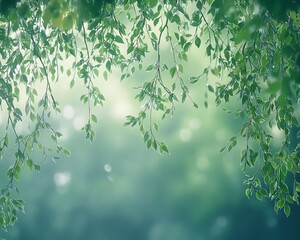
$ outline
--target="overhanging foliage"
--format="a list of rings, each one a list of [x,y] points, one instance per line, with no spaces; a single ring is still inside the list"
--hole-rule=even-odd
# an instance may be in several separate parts
[[[110,1],[72,0],[6,1],[2,0],[0,6],[0,106],[7,120],[5,131],[1,131],[0,153],[2,157],[8,149],[16,149],[13,163],[7,171],[8,184],[3,187],[1,198],[0,226],[4,229],[15,222],[17,210],[23,210],[23,201],[15,199],[12,194],[16,188],[14,180],[19,180],[20,172],[25,165],[30,169],[40,170],[39,162],[30,156],[36,148],[43,153],[44,159],[58,157],[60,153],[71,154],[59,144],[60,133],[50,124],[53,113],[60,113],[60,108],[52,86],[59,81],[62,74],[66,74],[70,80],[70,89],[81,79],[87,92],[79,98],[88,108],[88,120],[83,129],[88,139],[93,140],[95,134],[92,127],[97,121],[93,108],[104,103],[105,99],[96,81],[107,80],[109,73],[116,67],[122,70],[121,80],[129,78],[137,71],[146,71],[153,76],[143,81],[136,99],[142,103],[144,107],[137,116],[128,116],[125,125],[138,126],[148,149],[152,148],[162,153],[169,151],[165,143],[157,140],[158,124],[152,117],[154,112],[160,113],[162,118],[174,113],[176,103],[188,101],[198,108],[190,93],[190,89],[198,85],[206,88],[204,106],[208,105],[207,97],[209,93],[215,95],[216,104],[223,107],[234,101],[239,103],[237,109],[233,109],[234,116],[242,119],[244,123],[239,134],[231,138],[228,145],[220,151],[230,150],[238,144],[242,144],[241,165],[245,174],[247,189],[245,194],[249,197],[254,193],[259,200],[267,197],[274,201],[275,210],[283,209],[286,215],[290,215],[290,204],[297,203],[300,184],[298,177],[300,170],[298,141],[300,133],[298,128],[300,83],[300,19],[299,8],[296,2],[286,5],[281,1],[274,1],[271,8],[268,1],[240,0],[231,1],[145,0]],[[194,76],[185,71],[183,63],[188,61],[190,51],[204,46],[209,63]],[[18,132],[17,125],[25,119],[30,119],[30,133],[24,136]],[[161,53],[162,44],[168,45],[173,62],[164,62]],[[280,149],[274,145],[272,131],[275,127],[282,132]],[[145,60],[150,53],[155,53],[157,61],[145,66]],[[41,140],[41,135],[50,137],[54,144],[52,149]],[[20,96],[25,93],[27,97],[24,109],[19,107]],[[66,59],[73,63],[69,69],[63,64]],[[210,80],[212,76],[219,79],[216,83]],[[224,80],[228,75],[229,81]]]

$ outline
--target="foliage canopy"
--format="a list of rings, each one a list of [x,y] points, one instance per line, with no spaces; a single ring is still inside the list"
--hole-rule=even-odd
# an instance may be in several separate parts
[[[36,148],[43,153],[44,159],[57,158],[60,153],[71,154],[59,142],[60,133],[51,125],[51,118],[54,113],[60,113],[60,107],[53,91],[53,85],[60,80],[62,74],[68,75],[71,90],[77,81],[82,81],[87,92],[79,98],[88,108],[88,119],[83,129],[88,139],[93,140],[95,133],[92,125],[98,121],[93,111],[94,107],[104,104],[105,98],[96,82],[108,78],[108,74],[116,68],[121,70],[121,80],[129,78],[137,71],[147,71],[149,78],[144,80],[139,89],[136,99],[143,104],[143,110],[136,116],[128,116],[125,125],[138,126],[148,148],[168,153],[167,145],[157,139],[158,123],[153,120],[154,111],[160,113],[163,119],[174,112],[177,102],[189,101],[197,108],[199,103],[194,102],[190,89],[198,86],[206,88],[204,106],[208,105],[208,94],[214,95],[217,106],[228,108],[234,100],[236,109],[229,109],[236,118],[242,118],[243,124],[239,133],[231,138],[227,146],[220,151],[230,150],[238,144],[242,144],[241,161],[242,169],[245,173],[246,194],[249,198],[254,193],[259,200],[267,197],[274,201],[275,212],[283,208],[286,215],[290,215],[290,204],[297,203],[300,191],[299,132],[298,128],[300,92],[300,20],[299,3],[293,0],[289,5],[282,1],[244,0],[224,1],[205,0],[200,1],[176,0],[60,0],[49,0],[11,1],[1,0],[0,5],[0,102],[1,109],[7,120],[5,130],[1,131],[0,154],[2,158],[7,150],[13,149],[15,153],[11,167],[7,170],[8,184],[2,187],[0,202],[0,226],[4,229],[16,221],[16,211],[24,209],[24,201],[15,199],[14,192],[23,166],[40,171],[40,164],[30,156]],[[201,47],[205,48],[205,53],[209,60],[205,67],[200,66],[198,73],[191,75],[184,69],[184,62],[188,61],[189,53]],[[17,125],[25,119],[30,119],[30,133],[25,135],[18,132]],[[173,62],[166,62],[161,53],[162,45],[168,45]],[[281,147],[274,145],[272,128],[281,131]],[[148,65],[146,56],[155,53],[156,61]],[[52,139],[54,147],[49,148],[49,144],[45,144],[44,138]],[[66,59],[72,62],[70,68],[63,65]],[[24,108],[19,105],[26,94],[26,102]]]

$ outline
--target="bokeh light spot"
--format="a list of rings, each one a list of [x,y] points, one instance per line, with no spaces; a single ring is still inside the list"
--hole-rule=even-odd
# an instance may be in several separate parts
[[[114,105],[113,110],[113,112],[115,116],[115,117],[124,119],[129,113],[131,109],[129,104],[124,102],[118,102]]]
[[[192,133],[190,129],[184,128],[185,129],[181,129],[179,133],[179,137],[182,142],[186,142],[190,141],[192,137]]]
[[[56,185],[56,186],[61,187],[67,185],[71,180],[71,176],[70,172],[58,172],[56,173],[55,173],[54,177],[54,181]]]
[[[112,171],[112,168],[110,164],[105,164],[104,166],[104,170],[109,173],[110,172]]]
[[[71,119],[73,118],[75,114],[74,109],[71,105],[66,105],[63,109],[63,116],[67,119]]]
[[[73,121],[73,127],[77,130],[81,130],[82,128],[82,126],[83,128],[85,123],[84,120],[80,117],[75,117],[75,119]]]
[[[201,126],[201,121],[199,119],[195,118],[194,118],[190,120],[189,123],[188,122],[190,128],[193,129],[199,129]]]

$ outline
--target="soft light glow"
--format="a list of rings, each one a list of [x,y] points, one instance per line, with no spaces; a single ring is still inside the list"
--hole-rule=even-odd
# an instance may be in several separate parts
[[[116,104],[115,102],[113,109],[113,113],[115,117],[123,119],[128,115],[129,115],[131,109],[128,103],[124,102],[117,102]]]
[[[112,168],[110,164],[105,164],[104,166],[104,170],[109,173],[110,172],[112,171]]]
[[[182,142],[186,142],[190,141],[192,137],[192,133],[190,129],[184,128],[185,129],[181,129],[179,133],[179,137]]]
[[[114,178],[113,177],[109,175],[107,178],[109,180],[107,181],[114,182]]]
[[[73,121],[73,127],[77,130],[81,130],[82,128],[82,126],[83,128],[85,123],[84,120],[80,117],[75,117],[75,119]]]
[[[225,131],[221,130],[220,130],[215,133],[215,137],[218,142],[225,142],[223,141],[228,140],[226,139],[227,137],[227,133]]]
[[[201,126],[201,121],[199,119],[195,118],[194,118],[190,120],[189,123],[188,122],[190,128],[193,129],[199,129]]]
[[[16,132],[20,134],[29,134],[30,132],[29,128],[28,127],[30,124],[28,119],[26,118],[25,118],[21,121],[17,122],[16,127]]]
[[[69,138],[69,134],[67,128],[63,127],[59,129],[58,128],[58,132],[59,132],[63,135],[59,137],[59,140],[62,141],[67,140]]]
[[[67,119],[71,119],[73,118],[75,114],[74,109],[71,105],[66,105],[63,109],[63,116]]]
[[[222,216],[221,216],[217,218],[216,221],[216,225],[221,228],[222,228],[226,227],[228,223],[228,219],[226,217]]]
[[[273,228],[277,226],[277,219],[273,217],[270,217],[267,221],[267,225],[269,228]]]
[[[215,222],[212,227],[211,230],[212,235],[217,236],[223,235],[222,234],[226,228],[229,223],[228,219],[226,218],[228,217],[223,216],[219,216],[215,221]]]
[[[204,171],[208,169],[210,164],[208,159],[205,157],[199,157],[197,160],[197,167],[199,170],[203,170]]]
[[[59,173],[55,173],[54,177],[54,181],[57,187],[61,187],[67,185],[71,180],[71,176],[70,172],[57,172]]]
[[[274,137],[279,138],[283,136],[283,131],[281,130],[276,126],[275,126],[271,129],[272,131],[272,133]]]

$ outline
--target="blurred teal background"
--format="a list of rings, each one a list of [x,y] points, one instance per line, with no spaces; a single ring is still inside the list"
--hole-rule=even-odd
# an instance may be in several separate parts
[[[107,104],[103,109],[97,110],[99,122],[95,128],[97,135],[95,142],[91,144],[84,140],[84,132],[77,130],[83,122],[84,110],[76,104],[75,96],[64,97],[62,116],[56,120],[57,126],[64,135],[62,143],[73,152],[70,158],[64,157],[56,163],[49,161],[43,165],[40,173],[30,172],[25,168],[19,185],[20,195],[26,202],[26,213],[19,216],[18,222],[6,234],[0,233],[8,239],[37,240],[63,240],[68,239],[79,240],[83,239],[96,240],[166,240],[267,239],[297,239],[297,228],[299,224],[299,208],[294,208],[288,220],[282,213],[276,214],[268,201],[260,202],[255,199],[248,200],[244,194],[243,176],[239,164],[239,149],[229,153],[219,153],[219,150],[238,129],[239,123],[235,121],[223,111],[217,111],[212,103],[208,109],[201,108],[197,110],[188,105],[179,106],[174,116],[161,123],[160,129],[162,138],[168,143],[171,154],[162,156],[155,152],[147,150],[137,129],[122,126],[123,116],[132,110],[132,106],[126,101],[127,97],[123,85],[115,85],[114,90],[120,88],[119,98],[108,94]]]

